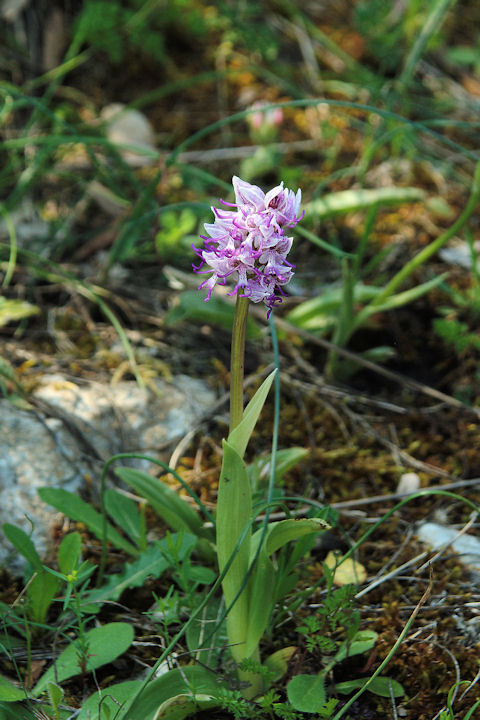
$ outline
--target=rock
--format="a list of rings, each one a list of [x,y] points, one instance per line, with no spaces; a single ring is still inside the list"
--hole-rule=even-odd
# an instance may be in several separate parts
[[[37,251],[43,256],[45,256],[45,240],[48,236],[49,232],[49,227],[47,222],[40,218],[36,209],[31,200],[27,198],[22,201],[15,209],[8,214],[9,222],[4,218],[0,218],[0,240],[6,242],[11,241],[11,234],[10,225],[15,228],[16,239],[20,247]]]
[[[480,539],[473,535],[469,534],[464,534],[459,536],[458,530],[432,522],[425,522],[420,525],[417,530],[417,536],[419,540],[436,550],[450,544],[453,551],[459,554],[462,562],[478,572],[480,572]]]
[[[135,381],[125,381],[112,386],[88,383],[78,384],[58,375],[47,377],[32,398],[34,409],[20,409],[5,399],[0,401],[0,416],[2,420],[2,432],[0,436],[0,489],[2,500],[0,508],[0,524],[7,522],[20,526],[28,533],[33,529],[32,539],[41,555],[48,549],[51,525],[58,513],[39,499],[37,489],[44,486],[63,488],[72,492],[80,492],[88,477],[93,478],[93,486],[97,488],[104,462],[112,455],[119,452],[138,451],[158,458],[165,443],[181,438],[198,423],[214,404],[215,396],[201,381],[180,374],[169,383],[157,379],[154,392],[140,388]],[[0,532],[0,563],[4,562],[13,550]],[[20,557],[8,559],[8,568],[19,571],[24,563]],[[153,466],[146,461],[129,462],[149,471]]]
[[[417,492],[420,488],[420,479],[417,473],[413,472],[402,473],[398,483],[396,492],[399,494],[407,494]]]
[[[442,248],[439,252],[439,256],[444,262],[462,267],[466,269],[472,269],[473,262],[472,253],[469,244],[464,241],[458,241],[449,246]],[[478,254],[480,251],[480,242],[474,242],[474,251],[477,271],[480,271],[480,261],[478,258]]]
[[[101,118],[106,124],[107,139],[113,144],[134,146],[141,150],[151,151],[156,154],[154,131],[149,121],[144,114],[137,110],[126,108],[122,103],[114,103],[102,109]],[[152,164],[154,160],[154,156],[136,152],[130,149],[119,150],[126,163],[133,167],[140,167]]]

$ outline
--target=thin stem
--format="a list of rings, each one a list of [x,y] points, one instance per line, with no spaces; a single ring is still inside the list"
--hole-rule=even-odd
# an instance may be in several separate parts
[[[231,364],[230,393],[230,433],[240,422],[243,415],[243,395],[244,361],[246,330],[249,300],[248,298],[237,295],[237,299],[232,331]]]

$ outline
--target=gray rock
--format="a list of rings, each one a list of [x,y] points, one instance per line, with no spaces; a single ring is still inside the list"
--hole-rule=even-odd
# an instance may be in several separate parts
[[[154,162],[156,152],[154,131],[148,119],[144,114],[137,110],[129,108],[120,103],[114,103],[104,108],[101,113],[101,118],[106,124],[106,132],[108,140],[115,145],[124,146],[131,146],[130,149],[120,149],[120,153],[126,162],[133,167],[139,167],[150,165]],[[137,147],[139,152],[134,152]]]
[[[458,553],[462,562],[474,569],[477,573],[480,572],[480,539],[476,536],[469,534],[460,534],[459,531],[451,527],[444,526],[434,522],[425,522],[420,525],[417,530],[417,536],[420,541],[428,545],[435,550],[448,549]]]
[[[0,490],[2,501],[0,505],[0,524],[7,522],[17,525],[29,533],[33,529],[32,539],[40,555],[48,549],[51,526],[57,515],[55,510],[38,499],[37,489],[45,486],[62,488],[79,493],[89,475],[98,486],[103,463],[112,455],[121,452],[135,451],[162,458],[162,450],[169,441],[179,440],[200,421],[201,417],[211,409],[215,401],[214,393],[201,381],[182,375],[175,377],[171,383],[159,380],[155,381],[154,391],[140,388],[134,380],[110,386],[86,383],[78,384],[59,375],[47,377],[32,397],[33,409],[20,409],[6,400],[0,400]],[[9,557],[12,548],[0,532],[0,563],[7,561],[11,570],[19,570],[23,563],[20,557]],[[148,461],[133,461],[129,462],[148,471],[152,466]]]

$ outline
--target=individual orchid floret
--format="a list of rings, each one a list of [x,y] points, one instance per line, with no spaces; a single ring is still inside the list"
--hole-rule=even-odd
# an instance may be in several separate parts
[[[282,183],[265,194],[260,188],[234,176],[232,182],[235,194],[235,203],[221,203],[236,209],[227,211],[212,207],[215,218],[214,222],[205,224],[204,248],[193,248],[202,262],[193,270],[197,273],[210,275],[199,287],[207,290],[206,302],[210,299],[215,285],[226,285],[228,277],[234,284],[231,295],[237,293],[257,303],[263,301],[270,311],[280,303],[284,295],[283,288],[292,277],[294,266],[286,259],[294,238],[285,235],[286,228],[293,228],[304,216],[300,214],[301,190],[296,193],[284,187]]]

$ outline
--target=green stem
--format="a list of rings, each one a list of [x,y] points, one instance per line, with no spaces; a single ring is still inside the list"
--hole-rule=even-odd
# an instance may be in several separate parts
[[[230,433],[240,422],[243,415],[243,389],[244,367],[245,343],[249,298],[237,295],[237,299],[232,331],[231,364],[230,393]]]

